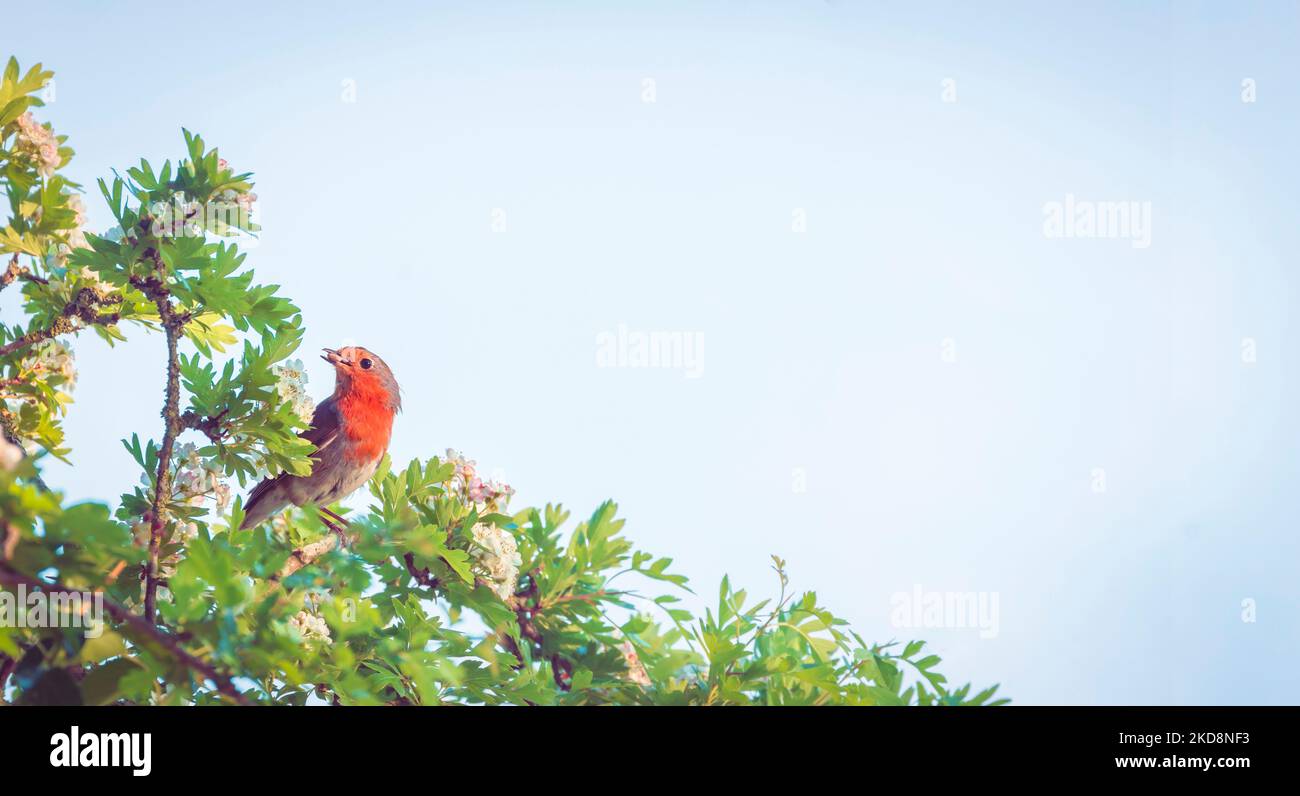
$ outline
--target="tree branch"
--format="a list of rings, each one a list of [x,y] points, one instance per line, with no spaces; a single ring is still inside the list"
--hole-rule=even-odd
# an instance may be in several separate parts
[[[154,259],[156,274],[148,277],[132,276],[130,282],[157,305],[166,337],[168,356],[165,398],[161,414],[164,420],[164,432],[159,452],[159,460],[155,480],[155,491],[151,509],[151,528],[147,567],[145,575],[144,619],[152,624],[155,618],[157,589],[160,584],[159,571],[159,553],[166,525],[164,514],[167,501],[171,494],[172,480],[171,462],[176,437],[183,431],[179,408],[180,378],[179,357],[179,340],[190,315],[178,311],[171,303],[170,294],[162,279],[166,268],[156,250],[151,250],[146,254]]]
[[[301,548],[293,550],[288,561],[283,565],[279,571],[267,578],[269,586],[259,595],[259,599],[270,595],[281,585],[281,581],[314,562],[318,559],[336,548],[341,540],[336,534],[330,534]]]
[[[186,651],[175,636],[162,631],[151,622],[134,615],[125,607],[108,598],[103,596],[103,607],[111,617],[166,648],[179,662],[212,682],[219,693],[242,705],[252,704],[250,700],[236,688],[230,678],[222,674],[211,664]],[[83,594],[85,590],[73,589],[57,583],[47,583],[0,566],[0,582],[64,594]]]
[[[269,580],[276,582],[288,577],[337,547],[339,540],[338,535],[330,534],[321,539],[293,551],[290,558],[277,574],[273,575]]]
[[[116,312],[101,314],[100,307],[119,305],[123,299],[119,295],[101,296],[90,288],[81,288],[73,300],[69,302],[49,326],[43,329],[33,330],[18,338],[0,347],[0,357],[4,357],[38,343],[60,335],[78,332],[92,325],[114,325],[120,320],[120,313]]]

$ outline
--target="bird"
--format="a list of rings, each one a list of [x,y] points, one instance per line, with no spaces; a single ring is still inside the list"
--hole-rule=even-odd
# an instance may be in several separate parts
[[[349,495],[371,478],[388,449],[395,415],[401,410],[400,388],[390,368],[379,356],[360,346],[346,346],[339,349],[324,348],[322,358],[334,366],[336,378],[334,393],[315,408],[310,427],[298,435],[314,444],[312,471],[306,476],[296,476],[286,472],[263,480],[249,492],[241,529],[254,527],[288,506],[316,505],[326,526],[345,542],[347,521],[326,506]]]

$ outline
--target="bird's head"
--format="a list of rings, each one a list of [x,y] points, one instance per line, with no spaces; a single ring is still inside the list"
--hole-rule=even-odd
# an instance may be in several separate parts
[[[336,395],[341,396],[353,393],[360,393],[385,399],[391,411],[396,412],[401,408],[400,388],[387,364],[375,354],[360,346],[347,346],[340,349],[323,349],[322,358],[334,366],[336,375]]]

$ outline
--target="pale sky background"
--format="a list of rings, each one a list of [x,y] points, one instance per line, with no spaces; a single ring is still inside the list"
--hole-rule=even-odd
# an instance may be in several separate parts
[[[145,156],[155,163],[182,154],[181,126],[200,132],[239,168],[255,171],[265,235],[249,260],[261,281],[278,283],[304,309],[309,386],[320,399],[333,385],[315,350],[353,340],[385,356],[406,390],[392,452],[398,462],[456,447],[518,487],[515,507],[560,500],[579,517],[614,497],[638,545],[669,556],[710,600],[724,572],[754,593],[776,594],[768,554],[786,557],[793,578],[871,639],[928,638],[952,680],[1001,684],[1017,703],[1300,703],[1292,662],[1300,651],[1298,362],[1296,143],[1300,138],[1300,11],[1295,3],[880,3],[808,2],[513,3],[218,3],[183,9],[170,3],[4,3],[0,52],[56,69],[56,100],[42,112],[79,152],[68,173],[86,185]],[[111,352],[87,334],[76,341],[81,383],[67,428],[77,467],[48,467],[47,480],[76,498],[115,498],[138,478],[119,438],[160,432],[163,338],[129,329],[130,343]],[[1151,202],[1152,244],[1044,237],[1043,205],[1065,199]],[[596,367],[596,336],[621,324],[636,330],[703,334],[703,372]],[[893,628],[891,594],[922,590],[997,593],[999,630]],[[97,191],[88,198],[93,230],[111,221]],[[1257,102],[1242,102],[1242,80],[1255,80]],[[1255,340],[1257,362],[1243,363],[1243,338]],[[1257,622],[1242,622],[1244,599],[1256,600]],[[491,230],[493,208],[506,211],[506,232]],[[1107,491],[1093,492],[1093,468],[1105,469]],[[806,211],[807,232],[791,231],[794,210]],[[343,102],[343,80],[356,80],[356,103]],[[643,102],[644,79],[655,80],[656,102]],[[955,342],[956,362],[942,360],[943,340]]]

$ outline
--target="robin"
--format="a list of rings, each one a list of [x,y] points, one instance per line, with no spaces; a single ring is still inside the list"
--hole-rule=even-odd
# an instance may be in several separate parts
[[[387,450],[395,415],[401,408],[400,390],[392,372],[383,360],[365,348],[350,346],[336,350],[326,348],[322,357],[335,367],[336,383],[334,393],[316,407],[310,427],[300,435],[315,445],[312,472],[304,477],[285,473],[265,479],[250,491],[241,528],[253,527],[289,505],[313,504],[319,507],[325,524],[342,538],[346,519],[324,507],[349,495],[371,478]]]

